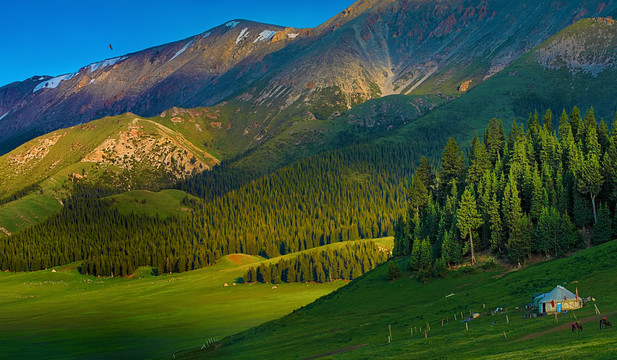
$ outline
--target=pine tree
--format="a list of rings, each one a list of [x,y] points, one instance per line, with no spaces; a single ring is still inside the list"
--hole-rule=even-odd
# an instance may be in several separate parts
[[[601,190],[604,179],[601,172],[598,157],[595,153],[591,152],[588,156],[586,160],[582,165],[581,174],[578,183],[578,190],[582,193],[589,194],[592,202],[592,206],[594,221],[594,223],[597,223],[597,217],[595,203],[595,199]]]
[[[407,253],[409,248],[408,244],[408,239],[405,233],[405,222],[402,215],[399,215],[395,224],[394,246],[393,253],[394,256],[404,256],[409,254]]]
[[[430,270],[433,262],[431,245],[428,239],[424,239],[421,244],[420,265],[420,269],[425,270]]]
[[[465,160],[462,154],[460,154],[460,149],[453,138],[449,138],[446,146],[441,158],[441,168],[439,174],[439,181],[442,194],[447,193],[449,185],[453,182],[458,185],[465,170]]]
[[[411,254],[410,264],[411,266],[411,270],[416,271],[420,269],[421,265],[421,243],[419,239],[418,238],[414,238]]]
[[[497,200],[497,195],[493,194],[489,204],[488,211],[488,217],[489,219],[491,236],[490,241],[492,250],[503,250],[505,245],[503,242],[504,238],[503,229],[503,223],[499,209],[499,203]]]
[[[612,239],[612,222],[610,210],[606,205],[600,204],[598,212],[598,220],[594,226],[594,230],[592,238],[592,241],[595,245],[604,243]]]
[[[426,188],[430,191],[432,190],[435,184],[435,176],[433,172],[432,167],[430,166],[426,157],[422,156],[420,160],[420,163],[416,171],[416,176],[419,176]]]
[[[584,139],[584,127],[581,118],[579,109],[575,106],[572,111],[569,117],[569,121],[571,129],[576,141]]]
[[[472,232],[482,225],[482,219],[479,214],[477,208],[475,197],[469,189],[468,187],[464,192],[457,213],[457,225],[461,232],[462,237],[464,241],[469,235],[469,241],[471,252],[471,264],[473,265],[477,264],[475,256]]]
[[[502,123],[495,118],[492,118],[490,122],[484,136],[484,141],[489,157],[490,161],[494,164],[499,161],[501,161],[501,158],[505,142],[505,135],[503,130]]]
[[[531,253],[532,245],[533,247],[532,240],[533,225],[529,217],[525,213],[518,221],[518,229],[510,235],[507,246],[509,251],[509,256],[514,260],[521,262]]]
[[[543,117],[543,124],[548,133],[551,134],[553,133],[553,129],[552,114],[550,107],[549,109],[547,109]]]
[[[535,167],[533,175],[533,190],[531,199],[530,216],[531,220],[538,220],[542,211],[542,209],[549,205],[545,203],[544,198],[545,193],[544,189],[542,185],[542,181],[539,175],[537,167]]]
[[[428,202],[429,198],[429,194],[427,189],[418,175],[417,173],[413,178],[411,187],[409,193],[409,205],[414,209],[415,214],[419,214],[420,210],[426,206]]]

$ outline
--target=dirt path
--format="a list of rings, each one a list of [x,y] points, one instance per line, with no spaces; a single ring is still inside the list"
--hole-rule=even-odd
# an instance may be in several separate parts
[[[521,341],[533,339],[548,334],[560,331],[565,330],[571,329],[572,322],[568,320],[561,324],[551,329],[546,330],[541,332],[530,334],[522,337],[511,342],[514,343]],[[617,314],[617,312],[611,312],[613,313],[603,314],[589,317],[582,319],[578,319],[584,324],[594,322],[598,323],[600,319],[604,317],[608,317]]]
[[[367,346],[368,345],[370,345],[366,343],[364,344],[356,345],[343,348],[326,353],[305,358],[302,360],[307,360],[316,359],[324,357],[341,353],[353,350]]]

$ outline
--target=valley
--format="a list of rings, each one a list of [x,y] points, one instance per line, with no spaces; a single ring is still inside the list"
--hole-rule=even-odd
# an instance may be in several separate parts
[[[616,358],[614,329],[598,330],[598,316],[617,315],[617,122],[617,22],[617,1],[514,2],[503,0],[358,0],[319,25],[294,27],[241,19],[230,20],[181,40],[103,59],[66,74],[37,76],[0,86],[0,357],[31,359],[307,359],[326,358],[511,359]],[[527,308],[534,294],[550,292],[557,284],[590,298],[582,309],[534,317],[539,310]],[[586,331],[574,334],[568,326],[581,319]]]
[[[5,357],[58,359],[71,358],[105,359],[110,358],[156,358],[168,353],[169,358],[176,350],[204,344],[209,338],[219,339],[284,315],[348,283],[348,281],[338,280],[321,284],[311,283],[267,284],[242,284],[241,277],[249,267],[281,260],[277,258],[267,260],[258,256],[234,254],[223,258],[216,264],[203,269],[179,274],[162,274],[154,276],[151,268],[141,268],[129,277],[97,277],[82,275],[77,270],[79,263],[34,272],[18,273],[0,272],[0,316],[3,320],[3,329],[0,333],[0,350]],[[380,246],[392,248],[392,238],[375,240]],[[300,254],[290,254],[283,258],[290,259]]]

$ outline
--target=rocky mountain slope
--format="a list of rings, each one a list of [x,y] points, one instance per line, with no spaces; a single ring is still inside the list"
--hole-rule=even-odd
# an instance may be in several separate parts
[[[207,142],[219,128],[208,121],[207,110],[203,109],[185,112],[178,109],[149,120],[129,113],[119,116],[105,118],[88,123],[56,131],[30,141],[0,158],[0,199],[26,187],[36,185],[40,193],[61,195],[68,184],[77,181],[93,183],[100,187],[116,191],[125,191],[134,188],[158,189],[210,168],[219,162],[202,144]]]
[[[446,99],[456,97],[486,80],[546,39],[581,17],[609,14],[617,9],[617,2],[594,0],[586,1],[514,2],[503,0],[388,1],[360,0],[319,27],[312,29],[297,29],[238,20],[229,22],[191,38],[88,65],[73,73],[55,77],[39,76],[0,88],[0,152],[5,152],[34,137],[56,129],[130,111],[141,116],[153,116],[176,105],[187,108],[212,105],[235,99],[238,111],[252,113],[257,128],[272,135],[284,130],[291,118],[310,112],[320,120],[370,99],[392,94],[436,94]],[[250,145],[255,148],[268,140],[268,135]]]

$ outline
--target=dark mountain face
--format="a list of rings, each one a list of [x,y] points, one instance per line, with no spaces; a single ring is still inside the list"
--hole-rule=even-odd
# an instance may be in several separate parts
[[[228,99],[252,108],[258,125],[270,117],[278,116],[279,121],[270,127],[270,133],[276,133],[276,126],[284,126],[286,113],[311,110],[317,117],[325,117],[370,99],[392,94],[436,94],[448,98],[458,97],[464,91],[481,83],[548,38],[580,18],[614,13],[617,9],[616,1],[553,1],[459,0],[429,1],[406,0],[390,1],[360,0],[316,29],[294,29],[239,20],[229,22],[206,32],[184,40],[86,66],[75,73],[56,77],[37,77],[0,87],[0,153],[4,153],[27,140],[59,128],[129,111],[144,116],[153,116],[174,106],[190,107],[215,105]]]

